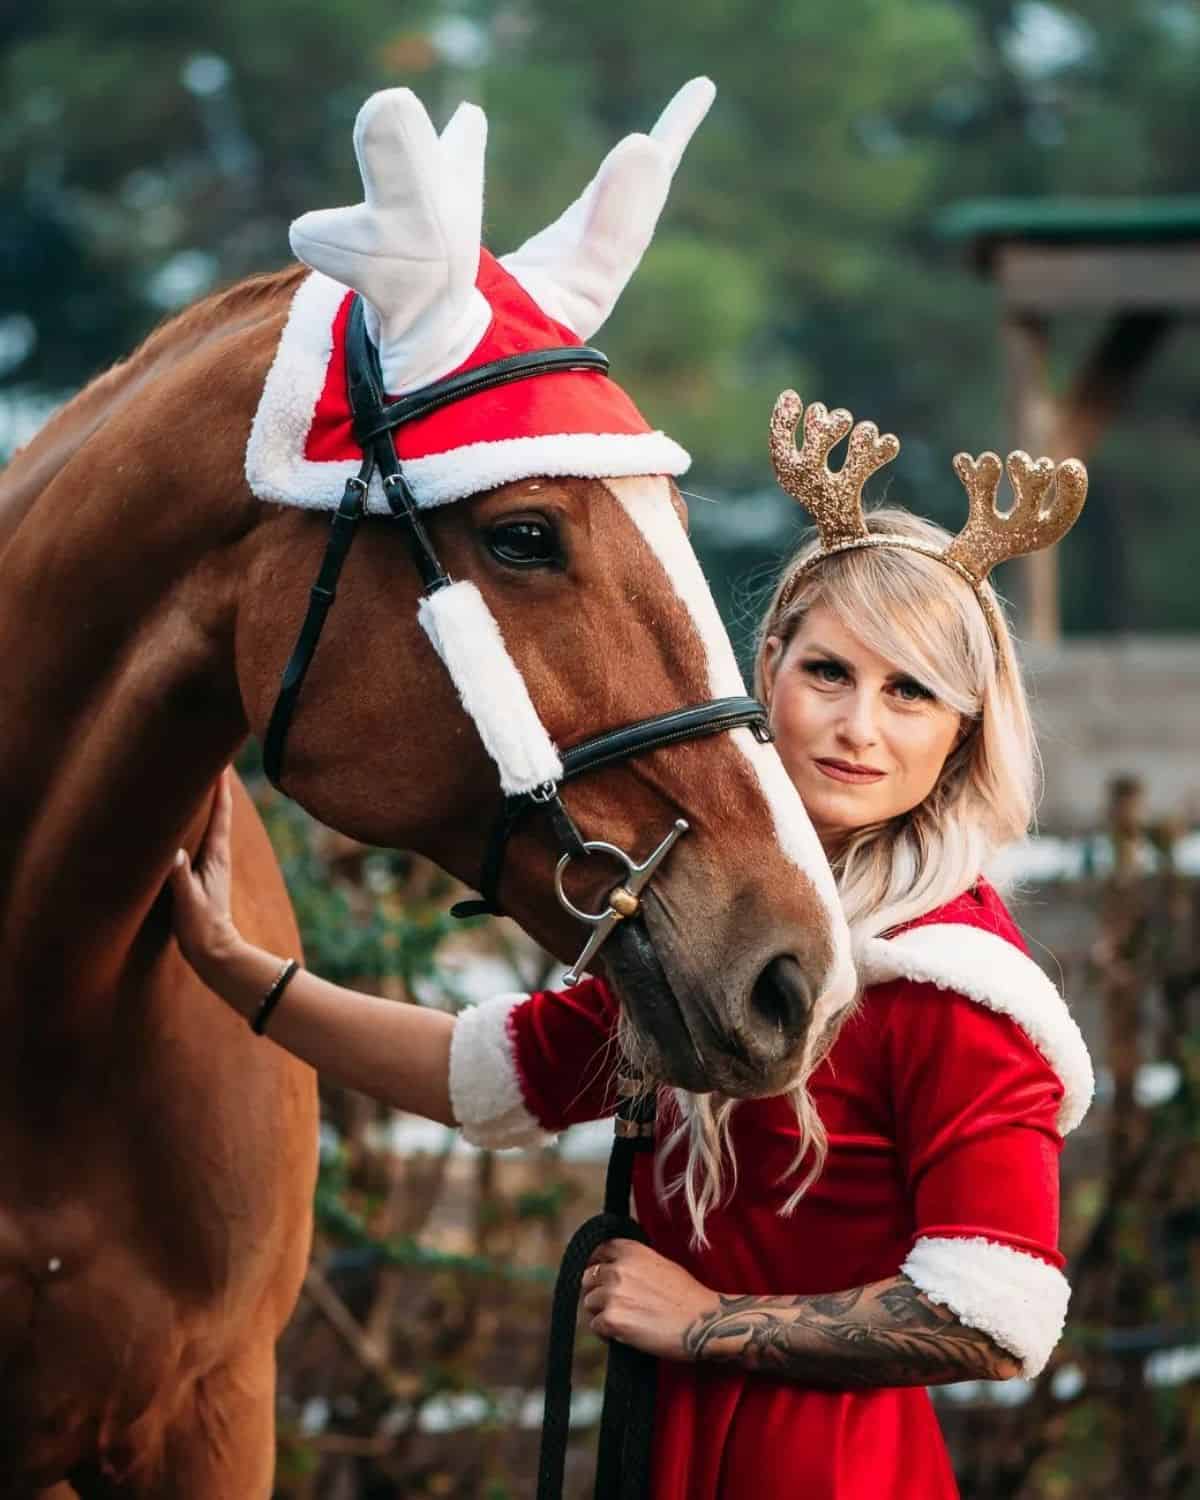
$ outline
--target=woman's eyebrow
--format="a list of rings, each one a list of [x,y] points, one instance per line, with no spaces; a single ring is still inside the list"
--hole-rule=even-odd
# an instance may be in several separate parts
[[[807,652],[811,652],[825,656],[847,670],[852,670],[852,664],[830,648],[818,642],[813,641],[803,648]]]

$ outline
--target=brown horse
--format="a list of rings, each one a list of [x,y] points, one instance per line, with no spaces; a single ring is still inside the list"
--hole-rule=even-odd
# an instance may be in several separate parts
[[[253,499],[242,472],[247,435],[300,273],[294,269],[242,284],[187,311],[70,403],[12,463],[0,482],[0,690],[6,713],[0,751],[0,1367],[0,1498],[63,1496],[248,1500],[269,1494],[273,1456],[274,1342],[296,1299],[308,1252],[317,1116],[313,1074],[207,996],[172,944],[161,886],[176,847],[198,845],[216,778],[250,731],[262,736],[329,529],[326,516]],[[845,936],[818,848],[776,754],[742,730],[658,750],[571,783],[566,798],[582,832],[643,855],[679,813],[692,825],[648,891],[644,918],[604,949],[619,993],[662,1079],[749,1095],[777,1088],[804,1057],[827,1007],[845,998]],[[668,479],[522,480],[429,513],[428,528],[450,572],[479,586],[554,741],[566,747],[599,730],[741,689],[730,649],[683,533],[681,499]],[[417,618],[418,579],[394,522],[365,518],[288,738],[286,790],[321,820],[373,844],[417,849],[472,882],[499,799],[498,776]],[[299,948],[280,872],[247,795],[235,797],[234,917],[248,938],[282,953]],[[552,952],[574,958],[581,933],[553,897],[555,847],[534,820],[513,839],[502,888],[505,907]],[[535,511],[554,528],[571,566],[553,571],[508,571],[483,544],[498,521]],[[576,895],[597,902],[613,871],[587,868]]]

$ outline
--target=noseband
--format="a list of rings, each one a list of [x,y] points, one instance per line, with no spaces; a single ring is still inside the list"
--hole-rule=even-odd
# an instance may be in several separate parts
[[[521,379],[569,370],[608,374],[608,359],[589,346],[550,349],[511,356],[442,379],[392,402],[385,399],[378,354],[367,335],[362,300],[354,297],[346,333],[346,370],[355,437],[364,454],[359,474],[347,480],[300,632],[286,667],[264,741],[264,768],[271,782],[280,785],[286,738],[299,694],[336,593],[337,581],[365,508],[370,480],[377,469],[392,519],[404,525],[426,597],[452,583],[430,541],[392,440],[394,430],[457,400]],[[562,852],[555,873],[555,892],[564,909],[593,930],[567,979],[570,984],[581,974],[616,924],[640,910],[640,894],[688,823],[681,818],[641,865],[610,842],[583,840],[561,798],[561,783],[671,744],[747,726],[762,743],[772,738],[763,704],[750,697],[731,697],[683,707],[595,735],[561,752],[562,779],[506,798],[491,831],[478,884],[482,900],[461,902],[452,909],[459,916],[501,912],[499,890],[508,840],[526,815],[537,810],[547,814]],[[567,898],[563,879],[571,861],[591,855],[605,857],[625,866],[626,878],[609,893],[605,910],[591,914],[578,908]]]

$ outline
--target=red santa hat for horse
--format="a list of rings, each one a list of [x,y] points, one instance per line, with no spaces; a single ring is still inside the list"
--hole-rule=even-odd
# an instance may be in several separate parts
[[[386,389],[394,397],[508,355],[583,343],[602,325],[649,244],[683,151],[716,93],[708,79],[694,79],[678,92],[649,135],[630,135],[613,149],[584,193],[561,217],[512,254],[497,260],[480,246],[486,121],[481,109],[463,103],[439,136],[419,100],[407,89],[384,90],[367,101],[357,119],[353,142],[364,185],[364,203],[306,214],[291,226],[291,247],[314,271],[298,289],[252,428],[245,467],[252,491],[261,498],[307,507],[336,508],[345,480],[356,472],[362,455],[353,438],[344,372],[344,338],[352,288],[364,299],[368,331],[378,350]],[[396,447],[418,505],[435,506],[517,479],[539,476],[614,477],[637,474],[683,474],[690,461],[682,447],[649,425],[620,386],[597,372],[565,370],[459,400],[397,431]],[[374,479],[367,509],[387,512],[379,481]]]

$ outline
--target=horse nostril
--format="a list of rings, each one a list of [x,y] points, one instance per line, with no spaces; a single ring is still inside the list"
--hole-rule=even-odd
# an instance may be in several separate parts
[[[774,958],[764,967],[752,989],[751,1002],[755,1014],[793,1036],[802,1034],[807,1027],[814,1002],[813,992],[797,960],[788,954]]]

